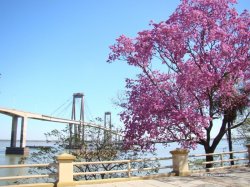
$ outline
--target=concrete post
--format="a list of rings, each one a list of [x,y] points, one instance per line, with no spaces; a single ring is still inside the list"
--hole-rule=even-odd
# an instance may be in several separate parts
[[[188,159],[188,155],[189,151],[185,149],[177,149],[169,152],[172,154],[173,170],[173,172],[177,174],[175,175],[182,176],[188,176],[189,174]]]
[[[246,146],[248,149],[248,154],[249,164],[250,166],[250,144],[247,144]]]
[[[57,160],[59,164],[58,171],[58,176],[57,187],[68,187],[75,186],[75,184],[73,180],[73,161],[75,160],[75,156],[65,153],[58,156],[57,155]]]
[[[16,138],[17,130],[18,118],[21,116],[14,116],[12,119],[12,126],[11,141],[11,145],[10,147],[6,147],[6,154],[14,154],[27,155],[29,154],[29,150],[26,146],[26,137],[27,121],[27,117],[22,117],[21,131],[20,140],[20,146],[18,147],[16,147]]]
[[[27,123],[27,117],[22,117],[21,131],[20,140],[20,146],[21,148],[25,148],[26,146],[26,137]]]
[[[17,133],[17,128],[18,120],[18,116],[13,116],[12,119],[12,123],[11,138],[11,142],[10,147],[16,147]]]

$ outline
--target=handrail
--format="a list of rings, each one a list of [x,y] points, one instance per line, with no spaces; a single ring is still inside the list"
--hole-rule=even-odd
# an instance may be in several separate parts
[[[107,164],[122,163],[141,162],[145,162],[163,160],[167,160],[173,158],[171,157],[162,157],[158,158],[150,158],[131,160],[121,160],[107,161],[87,162],[73,162],[73,165],[81,165],[100,164]],[[55,163],[45,163],[43,164],[29,164],[9,165],[0,165],[0,169],[7,168],[19,168],[38,167],[46,167],[55,166],[56,168],[57,164]],[[45,175],[30,175],[18,176],[0,177],[0,180],[11,180],[15,179],[32,178],[39,178],[48,177],[52,175],[57,175],[55,174],[47,174]],[[111,171],[104,171],[92,172],[88,172],[74,173],[75,176],[80,175],[100,174],[105,173],[117,173],[128,172],[128,170],[115,170]],[[148,170],[159,169],[172,168],[172,166],[163,166],[165,167],[146,168],[130,169],[130,172],[137,171],[144,171]]]
[[[228,162],[240,160],[248,160],[248,158],[235,158],[235,159],[221,160],[212,161],[206,162],[202,162],[203,165],[213,163],[215,163]]]
[[[13,165],[0,165],[0,169],[3,168],[18,168],[33,167],[44,167],[53,166],[57,166],[57,164],[53,163],[47,163],[45,164],[27,164]]]
[[[127,170],[112,170],[110,171],[102,171],[88,172],[83,172],[73,173],[74,176],[85,175],[100,174],[105,174],[116,173],[120,173],[127,172]]]
[[[87,176],[88,175],[107,174],[118,173],[125,173],[125,177],[134,177],[132,172],[144,172],[154,170],[173,168],[174,166],[160,163],[162,165],[155,164],[151,166],[148,164],[144,164],[147,162],[175,159],[175,157],[156,157],[140,159],[128,160],[117,160],[103,161],[81,162],[73,162],[74,158],[72,155],[66,155],[65,160],[58,160],[58,163],[48,163],[36,164],[4,165],[0,165],[0,169],[11,168],[22,168],[43,167],[68,168],[69,165],[72,169],[72,171],[60,169],[57,173],[32,175],[14,176],[10,176],[0,177],[0,181],[5,180],[12,180],[28,178],[43,178],[48,177],[57,176],[59,181],[63,181],[63,177],[60,178],[60,174],[67,172],[71,177],[73,183],[74,177],[83,175]],[[203,154],[199,154],[189,155],[188,158],[205,156],[212,155],[210,156],[219,155],[218,160],[210,161],[204,161],[200,163],[202,167],[207,164],[214,164],[217,167],[209,168],[209,171],[212,170],[223,168],[229,168],[233,167],[246,166],[245,162],[248,158],[239,158],[229,159],[223,155],[235,153],[246,153],[249,151],[246,150],[242,151],[238,151],[215,153]],[[121,167],[116,167],[116,165],[112,165],[114,169],[105,171],[104,169],[101,171],[88,171],[84,172],[77,170],[80,172],[74,172],[74,166],[87,165],[97,165],[99,164],[121,164]],[[237,165],[231,166],[226,166],[225,162],[229,162],[232,161],[244,161],[244,162],[238,162]],[[188,170],[191,172],[196,172],[200,170]],[[142,165],[136,164],[137,163],[142,163]],[[221,163],[217,165],[216,163]],[[68,160],[70,157],[70,161]],[[207,171],[207,169],[203,171]]]
[[[168,160],[173,158],[171,157],[162,157],[156,158],[158,157],[152,157],[154,158],[149,158],[130,160],[120,160],[106,161],[102,161],[84,162],[73,162],[73,166],[85,165],[98,164],[115,164],[122,163],[127,164],[127,169],[121,170],[100,171],[86,172],[75,172],[74,171],[73,176],[85,175],[102,174],[121,173],[127,173],[128,177],[131,177],[131,173],[135,171],[148,171],[158,169],[163,169],[172,168],[172,166],[153,167],[147,168],[131,168],[131,163],[140,162],[148,162],[153,161]]]
[[[3,180],[14,180],[18,179],[33,178],[42,178],[54,176],[57,176],[57,174],[42,174],[40,175],[30,175],[16,176],[1,177],[0,176],[0,181]]]
[[[220,163],[220,167],[213,167],[209,169],[222,168],[228,168],[228,166],[226,166],[222,163],[234,161],[247,160],[249,159],[247,158],[238,158],[228,159],[224,160],[224,155],[238,153],[245,153],[249,152],[246,150],[242,150],[244,151],[235,151],[227,152],[213,153],[203,154],[199,154],[189,155],[190,158],[194,157],[211,156],[220,155],[219,160],[211,161],[205,161],[201,163],[197,164],[198,165],[202,165],[213,164]],[[194,170],[196,170],[195,168]]]
[[[239,153],[245,153],[249,151],[246,150],[242,150],[244,151],[238,151],[226,152],[214,153],[200,154],[196,154],[190,155],[187,157],[199,157],[203,156],[216,155],[224,154]]]
[[[99,161],[85,162],[73,162],[73,165],[84,165],[99,164],[105,164],[120,163],[126,163],[130,161],[131,160],[116,160],[112,161]]]
[[[0,165],[0,169],[9,168],[23,168],[40,167],[49,167],[53,166],[55,167],[59,166],[55,163],[45,163],[43,164],[27,164],[11,165]],[[57,176],[57,174],[50,173],[50,174],[33,175],[28,175],[14,176],[10,176],[0,177],[0,181],[3,180],[14,180],[18,179],[33,178],[42,178],[54,176]]]
[[[172,157],[158,157],[160,158],[155,157],[153,158],[138,159],[134,160],[121,160],[105,161],[100,161],[84,162],[73,162],[73,165],[84,165],[99,164],[105,164],[120,163],[135,162],[144,162],[151,161],[166,160],[172,159]]]
[[[148,158],[142,159],[130,160],[133,162],[138,162],[151,161],[165,160],[168,160],[173,158],[171,157],[158,157],[160,158],[155,157],[153,158]]]

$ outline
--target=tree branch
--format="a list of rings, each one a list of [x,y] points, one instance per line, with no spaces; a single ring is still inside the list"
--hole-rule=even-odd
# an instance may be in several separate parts
[[[242,122],[239,123],[230,127],[230,129],[233,129],[238,127],[242,125],[246,122],[247,119],[250,119],[248,117],[250,116],[250,112],[248,112],[248,113]],[[224,131],[228,131],[228,127],[227,129]]]

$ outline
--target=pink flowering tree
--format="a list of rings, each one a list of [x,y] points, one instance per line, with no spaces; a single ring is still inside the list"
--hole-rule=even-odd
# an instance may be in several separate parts
[[[121,118],[125,125],[125,144],[128,148],[133,145],[140,145],[144,148],[151,148],[152,142],[179,142],[182,147],[193,148],[200,143],[204,148],[206,153],[213,153],[218,144],[227,131],[242,125],[249,116],[249,112],[243,108],[247,109],[249,105],[250,79],[250,18],[248,10],[239,15],[233,6],[237,0],[183,0],[168,20],[157,23],[151,23],[151,29],[139,32],[136,38],[132,39],[123,35],[118,38],[116,43],[111,48],[108,62],[123,61],[142,70],[136,79],[126,79],[126,101],[119,104],[124,109],[121,114]],[[211,131],[216,125],[219,130],[215,139],[211,141]],[[214,158],[208,156],[206,161],[210,161]],[[215,124],[215,119],[221,122]],[[226,125],[230,122],[230,126]]]

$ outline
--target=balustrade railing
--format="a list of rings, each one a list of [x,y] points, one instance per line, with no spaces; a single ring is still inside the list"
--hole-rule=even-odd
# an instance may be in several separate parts
[[[24,168],[28,168],[37,167],[35,168],[42,167],[57,167],[57,164],[53,164],[48,163],[44,164],[26,164],[10,165],[0,165],[0,169],[5,169],[9,168],[7,169],[13,168],[17,169]],[[58,174],[52,173],[48,174],[44,174],[34,175],[26,175],[16,176],[12,176],[0,177],[0,180],[16,180],[20,179],[35,178],[45,178],[54,177]]]
[[[13,168],[17,169],[26,168],[43,168],[47,169],[53,167],[54,173],[31,175],[9,176],[4,176],[0,177],[0,181],[17,180],[27,179],[42,178],[48,178],[53,177],[57,179],[57,182],[53,183],[47,183],[47,186],[54,186],[61,187],[70,185],[74,185],[80,182],[84,183],[84,177],[94,175],[107,175],[106,178],[110,178],[109,174],[114,174],[121,173],[117,176],[127,179],[138,177],[138,172],[157,171],[162,170],[166,173],[166,177],[169,172],[163,170],[170,168],[174,170],[171,171],[176,175],[188,175],[193,172],[207,171],[218,169],[245,166],[249,165],[250,161],[250,145],[248,145],[248,150],[240,151],[226,152],[206,154],[201,154],[189,155],[187,150],[178,149],[171,151],[172,157],[152,158],[129,160],[98,161],[92,162],[74,162],[75,158],[74,156],[68,154],[64,154],[57,156],[57,163],[49,164],[50,163],[42,164],[29,164],[7,165],[0,165],[0,169],[9,169]],[[213,161],[206,161],[205,158],[207,156],[212,156],[214,157]],[[88,168],[93,165],[97,167],[91,167],[96,169],[81,170],[78,168],[85,168],[89,166]],[[232,159],[228,159],[227,155],[232,154],[237,156]],[[116,165],[120,167],[106,167],[106,169],[101,169],[104,165],[109,166]],[[212,164],[212,168],[207,169],[204,167],[208,164]],[[231,166],[229,162],[235,161],[235,166]],[[155,162],[160,162],[152,165],[146,163]],[[106,177],[95,177],[93,178],[97,179],[102,179]],[[201,158],[199,163],[197,163],[197,158]],[[74,181],[74,178],[82,181]],[[172,161],[172,165],[167,164]],[[191,167],[196,166],[196,169]],[[146,177],[145,175],[139,177]],[[83,178],[76,178],[81,177]]]
[[[247,152],[248,153],[247,149],[242,151],[222,152],[218,153],[200,154],[189,155],[189,167],[193,169],[190,170],[194,171],[198,170],[199,171],[203,169],[206,169],[206,165],[210,164],[213,166],[207,169],[209,170],[222,169],[234,167],[245,166],[249,164],[249,160],[246,156]],[[206,156],[213,156],[213,161],[206,161]],[[228,159],[229,156],[226,157],[226,155],[230,155],[231,154],[235,155],[235,158],[231,159]],[[233,161],[238,161],[238,163],[234,163],[234,165],[232,165],[229,163]],[[239,157],[239,154],[241,154],[241,157]],[[243,157],[242,154],[245,154]],[[202,159],[197,159],[197,158],[201,158]],[[194,158],[196,159],[191,159]]]
[[[89,162],[74,162],[73,165],[76,166],[96,165],[111,164],[122,164],[122,166],[120,166],[124,169],[116,170],[108,170],[98,171],[80,172],[74,172],[73,175],[75,176],[88,175],[107,174],[119,173],[123,173],[127,174],[128,179],[129,178],[133,176],[133,172],[139,172],[148,171],[165,169],[172,168],[172,165],[168,165],[156,167],[145,167],[133,168],[132,165],[134,163],[145,163],[155,161],[171,160],[173,158],[171,157],[164,157],[160,158],[149,158],[143,159],[129,160],[125,160],[107,161]],[[124,167],[125,165],[125,169]]]

